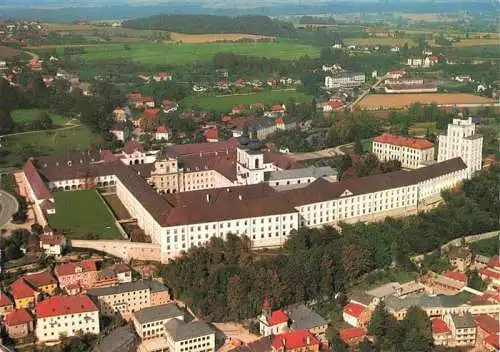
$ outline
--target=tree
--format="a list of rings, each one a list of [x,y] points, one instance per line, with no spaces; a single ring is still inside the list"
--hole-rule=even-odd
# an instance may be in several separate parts
[[[4,110],[0,110],[0,134],[7,134],[11,132],[14,128],[14,122],[12,117],[9,111]],[[4,100],[3,97],[2,100]]]
[[[401,170],[401,162],[398,160],[393,159],[383,162],[380,163],[380,171],[383,173],[388,173]]]
[[[332,351],[339,352],[347,352],[349,351],[348,346],[340,337],[339,332],[335,330],[330,334],[331,336],[329,339],[329,345]]]
[[[38,119],[43,130],[44,129],[52,129],[53,125],[53,122],[49,115],[46,111],[41,111],[38,117]]]
[[[475,289],[479,291],[483,291],[486,287],[486,283],[482,280],[477,270],[478,269],[475,269],[468,272],[468,276],[467,285],[470,287]]]
[[[431,351],[433,342],[431,326],[431,322],[426,312],[422,309],[413,305],[408,310],[402,323],[405,338],[403,342],[403,347],[404,351],[413,352],[422,352]]]
[[[386,309],[385,303],[382,300],[376,307],[369,322],[368,327],[368,333],[372,335],[376,338],[378,344],[380,344],[384,339],[386,335],[387,331],[389,318],[389,314]]]
[[[358,135],[356,135],[355,142],[355,150],[354,148],[355,154],[359,155],[363,154],[364,151],[363,146],[361,140]]]

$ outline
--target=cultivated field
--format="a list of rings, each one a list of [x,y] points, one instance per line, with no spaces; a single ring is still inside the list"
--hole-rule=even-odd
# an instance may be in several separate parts
[[[432,93],[428,94],[380,94],[368,95],[360,101],[358,105],[362,109],[377,109],[404,108],[409,106],[414,103],[429,104],[435,103],[439,105],[477,104],[492,104],[496,102],[494,99],[487,98],[465,93],[449,93],[445,94],[441,93]]]
[[[19,109],[15,110],[11,113],[13,120],[17,123],[21,123],[26,124],[38,119],[41,111],[43,111],[39,109]],[[49,112],[49,116],[50,116],[52,120],[54,125],[62,125],[66,123],[70,120],[69,118],[61,115],[55,114]]]
[[[500,39],[477,38],[478,39],[462,39],[458,42],[453,43],[453,47],[463,47],[480,46],[487,45],[498,46],[500,43]],[[427,40],[428,44],[432,46],[436,46],[435,40]]]
[[[269,39],[275,39],[272,37],[267,37],[259,35],[246,34],[236,33],[208,34],[188,34],[171,32],[171,41],[174,42],[181,41],[184,43],[210,43],[218,41],[237,41],[243,39],[259,40],[264,38]]]
[[[91,133],[85,126],[78,126],[77,127],[35,132],[31,132],[15,135],[0,137],[2,148],[8,153],[4,156],[0,153],[0,166],[3,167],[13,166],[18,167],[22,166],[25,159],[30,156],[56,154],[63,154],[72,151],[77,151],[86,150],[92,145],[98,145],[102,143],[102,137]]]
[[[48,220],[51,227],[57,229],[64,229],[67,234],[73,238],[85,238],[85,235],[90,234],[96,235],[100,239],[120,239],[121,235],[115,225],[115,220],[95,190],[85,190],[81,191],[55,192],[54,195],[56,207],[56,214],[48,214]]]
[[[0,44],[0,59],[7,60],[11,59],[19,55],[20,55],[20,51],[16,49],[11,48],[6,46],[1,46]]]
[[[213,109],[219,111],[229,111],[234,107],[238,105],[247,105],[261,103],[265,105],[270,105],[274,104],[285,103],[288,99],[293,98],[298,102],[305,101],[309,101],[313,98],[306,94],[292,90],[283,90],[279,91],[268,91],[257,93],[223,96],[206,96],[200,97],[194,96],[190,96],[182,100],[182,105],[188,107],[197,106],[206,109]]]
[[[297,59],[303,56],[317,57],[319,54],[319,50],[311,46],[307,45],[288,43],[212,43],[208,44],[130,44],[130,49],[126,50],[122,44],[114,44],[91,46],[85,48],[85,53],[81,55],[83,59],[90,61],[95,61],[119,59],[127,58],[127,59],[145,64],[179,65],[192,63],[198,61],[209,60],[216,54],[220,52],[227,52],[258,57],[277,58],[292,60]]]
[[[393,46],[397,45],[402,46],[407,43],[410,48],[416,45],[416,42],[411,39],[407,38],[381,38],[373,37],[371,38],[347,38],[343,40],[345,45],[361,45],[359,46],[368,45],[376,45]]]

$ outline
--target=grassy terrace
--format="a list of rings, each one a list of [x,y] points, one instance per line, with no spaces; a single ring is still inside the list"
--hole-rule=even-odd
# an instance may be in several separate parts
[[[286,103],[288,99],[293,98],[298,102],[309,101],[313,98],[306,94],[292,90],[282,90],[280,91],[268,91],[257,93],[253,93],[237,95],[219,96],[204,96],[200,97],[196,96],[190,96],[182,100],[182,105],[187,107],[196,106],[202,107],[206,109],[214,109],[220,111],[229,111],[234,107],[242,104],[246,105],[260,103],[267,105],[282,103]]]
[[[86,150],[93,144],[98,145],[103,142],[101,137],[93,133],[84,126],[76,126],[78,127],[25,133],[16,135],[12,135],[0,138],[2,144],[2,148],[8,152],[4,155],[0,153],[0,167],[6,167],[13,166],[20,167],[26,158],[33,156],[55,154],[53,155],[62,154],[72,151],[77,151]]]
[[[20,109],[14,110],[11,114],[13,119],[16,123],[20,123],[27,124],[32,122],[38,119],[40,112],[44,110],[38,109]],[[54,114],[49,112],[49,116],[50,116],[52,120],[54,125],[63,125],[71,119],[62,115]]]
[[[84,60],[91,61],[96,61],[127,58],[127,59],[145,64],[164,65],[181,65],[198,61],[209,60],[216,54],[220,52],[232,52],[239,54],[259,57],[276,58],[294,60],[307,55],[311,57],[317,57],[319,54],[319,50],[309,45],[289,43],[218,43],[196,44],[158,44],[140,43],[138,44],[130,44],[127,51],[122,44],[97,45],[85,47],[85,53],[81,55]],[[64,49],[60,48],[61,54]]]
[[[84,190],[83,191],[57,192],[54,193],[56,208],[56,214],[48,215],[48,220],[51,227],[58,229],[64,229],[70,238],[76,238],[85,239],[86,235],[91,234],[100,239],[120,239],[122,238],[114,223],[115,219],[95,190]]]

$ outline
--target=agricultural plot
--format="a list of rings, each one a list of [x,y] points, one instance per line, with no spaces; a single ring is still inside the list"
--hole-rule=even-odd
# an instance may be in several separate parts
[[[7,60],[13,59],[15,57],[19,56],[21,52],[19,50],[15,49],[5,46],[0,46],[0,59]]]
[[[476,39],[462,39],[458,42],[454,42],[452,46],[455,47],[461,47],[482,46],[487,46],[491,45],[493,46],[497,46],[500,44],[500,40],[497,38],[498,39],[484,38],[478,38]],[[435,40],[427,40],[428,44],[432,46],[437,46],[435,42]]]
[[[220,52],[227,52],[258,57],[277,58],[289,60],[293,60],[307,55],[310,57],[316,57],[320,54],[318,49],[308,45],[289,43],[257,43],[222,43],[200,44],[131,44],[125,49],[124,45],[119,44],[101,45],[85,47],[85,53],[81,55],[83,59],[89,61],[97,61],[127,58],[130,60],[145,64],[160,65],[180,65],[192,63],[198,61],[209,60],[216,54]]]
[[[121,235],[115,225],[115,219],[95,190],[84,190],[80,191],[54,192],[56,209],[56,213],[47,215],[50,226],[56,229],[62,229],[67,233],[70,238],[85,238],[89,233],[100,239],[120,239]]]
[[[182,100],[182,105],[188,107],[197,106],[206,109],[213,109],[219,111],[229,111],[234,107],[238,105],[247,105],[260,103],[267,105],[285,103],[288,99],[292,98],[299,102],[309,101],[313,98],[306,94],[292,90],[270,91],[256,93],[222,96],[206,96],[200,97],[194,96],[190,96]]]
[[[54,154],[62,154],[74,151],[79,151],[86,150],[93,145],[99,145],[103,142],[102,137],[92,133],[85,126],[77,126],[75,127],[52,130],[25,133],[0,137],[0,142],[2,146],[2,152],[0,155],[0,167],[21,167],[25,159],[31,156]]]
[[[347,38],[343,41],[345,45],[357,45],[361,46],[366,45],[373,45],[394,46],[403,46],[407,43],[410,48],[416,45],[416,42],[411,39],[407,38],[382,38],[372,37],[370,38]]]
[[[32,122],[38,119],[40,114],[44,110],[36,109],[20,109],[14,110],[11,114],[13,119],[16,123],[20,123],[27,124]],[[61,115],[55,114],[49,112],[49,116],[50,116],[52,120],[54,125],[63,125],[69,121],[69,118]]]
[[[399,109],[409,107],[410,105],[418,102],[422,104],[430,104],[435,103],[439,105],[451,106],[469,104],[486,104],[494,104],[496,100],[465,93],[431,93],[429,94],[378,94],[368,95],[360,101],[358,105],[362,109],[374,110],[381,109],[388,109],[392,108]]]

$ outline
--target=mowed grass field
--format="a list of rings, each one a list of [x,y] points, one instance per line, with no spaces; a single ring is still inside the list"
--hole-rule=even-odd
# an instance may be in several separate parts
[[[38,119],[40,114],[44,110],[38,109],[19,109],[11,112],[12,118],[16,123],[20,123],[27,124],[33,121]],[[68,122],[70,118],[60,115],[48,112],[52,120],[54,125],[63,125]]]
[[[186,107],[191,107],[195,106],[207,109],[213,109],[219,111],[229,111],[234,107],[238,105],[247,105],[261,103],[265,105],[280,104],[284,104],[288,99],[292,98],[296,100],[296,102],[304,102],[311,101],[312,97],[306,94],[292,90],[278,90],[276,91],[268,91],[257,93],[243,94],[239,95],[217,96],[204,96],[200,97],[194,96],[190,96],[182,100],[182,105]]]
[[[197,44],[129,44],[130,49],[126,51],[123,44],[107,44],[85,47],[85,53],[80,56],[85,60],[90,61],[97,61],[119,59],[127,59],[145,64],[179,65],[192,63],[198,61],[204,61],[209,60],[216,54],[220,52],[227,52],[258,57],[277,58],[288,60],[293,60],[307,55],[311,57],[316,57],[320,54],[318,49],[308,45],[289,43],[257,43],[221,43]]]
[[[100,239],[118,239],[122,238],[118,230],[115,225],[115,220],[103,201],[98,195],[96,190],[84,190],[80,191],[54,192],[56,209],[56,213],[47,215],[50,226],[56,229],[62,229],[72,238],[84,238],[88,234],[94,234]]]
[[[0,154],[0,167],[9,167],[7,166],[21,167],[25,159],[31,156],[54,154],[62,154],[74,151],[81,151],[86,150],[93,145],[99,145],[103,143],[102,137],[93,133],[84,126],[76,126],[76,127],[60,129],[26,133],[15,135],[11,135],[0,137],[0,142],[2,145],[2,149],[6,152],[5,155]]]
[[[439,105],[472,104],[492,104],[496,102],[495,99],[487,98],[465,93],[430,93],[428,94],[372,94],[368,95],[359,102],[358,105],[361,109],[375,109],[404,108],[409,106],[414,103],[429,104],[435,103]]]
[[[407,38],[382,38],[372,37],[370,38],[347,38],[343,40],[345,45],[361,45],[359,46],[368,45],[373,45],[394,46],[403,46],[407,43],[410,48],[416,45],[416,43],[414,40]]]

